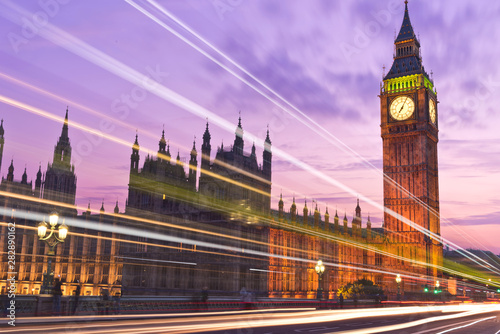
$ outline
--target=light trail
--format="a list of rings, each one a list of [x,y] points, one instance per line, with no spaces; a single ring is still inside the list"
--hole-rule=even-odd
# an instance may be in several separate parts
[[[165,245],[141,241],[136,241],[132,240],[109,237],[79,233],[69,231],[68,234],[70,236],[77,236],[85,238],[89,238],[101,240],[106,240],[129,244],[142,245],[161,248],[180,250],[187,252],[210,254],[220,256],[234,257],[246,259],[262,261],[267,261],[264,259],[242,255],[225,253],[224,252],[220,253],[217,252],[204,250],[183,248],[179,246],[175,246]],[[37,231],[37,227],[28,226],[24,225],[16,224],[16,228]],[[28,254],[18,253],[19,255],[24,256],[33,256],[33,254]],[[0,222],[0,226],[8,226],[8,223],[4,222]],[[39,255],[35,255],[47,258],[49,255]],[[69,256],[58,255],[59,257],[70,258]],[[5,252],[0,252],[0,254],[8,254]],[[149,260],[147,259],[141,259],[144,260]]]
[[[304,121],[287,108],[279,103],[256,86],[203,50],[143,7],[139,5],[133,0],[126,0],[126,2],[152,20],[210,60],[241,81],[282,110],[290,115],[308,128],[316,132],[324,139],[335,146],[359,160],[401,191],[433,215],[440,219],[441,217],[439,213],[380,170],[358,153],[323,127],[278,93],[216,47],[166,9],[153,0],[145,0],[152,5],[163,14],[187,31],[197,39],[228,61],[234,66],[267,90],[280,100],[290,107],[307,121]],[[491,266],[491,264],[474,254],[437,234],[427,234],[432,238],[439,242],[443,240],[462,255],[470,259],[474,258],[488,266]],[[391,211],[390,214],[397,219],[402,221],[411,228],[416,224],[410,220],[402,220],[393,214],[398,214]],[[442,219],[452,225],[446,218]],[[365,197],[361,195],[362,199],[366,201]],[[376,208],[381,209],[377,204]],[[366,202],[372,204],[370,200]]]
[[[291,275],[295,275],[295,273],[291,272],[287,272],[277,271],[267,270],[252,268],[250,268],[249,271],[265,272],[276,273],[281,273]]]
[[[140,86],[146,77],[140,73],[123,64],[89,45],[48,23],[44,29],[40,29],[39,34],[43,37],[52,42],[112,73],[122,78]],[[234,125],[224,119],[204,108],[165,87],[157,84],[154,88],[144,87],[152,93],[200,117],[204,118],[208,117],[222,128],[228,131],[234,130]],[[5,2],[8,7],[2,14],[8,19],[19,25],[17,14],[27,15],[26,11],[11,2]],[[308,170],[313,168],[280,150],[276,150],[276,154],[303,169]],[[357,193],[337,181],[330,178],[329,182],[342,188],[348,190],[351,194],[356,195]],[[246,131],[248,137],[255,142],[261,147],[260,139]]]
[[[110,226],[102,224],[98,222],[88,221],[81,221],[78,219],[66,218],[66,225],[72,226],[104,232],[117,233],[123,235],[135,236],[139,235],[145,238],[170,242],[194,245],[198,247],[204,247],[217,249],[239,253],[244,252],[244,253],[258,256],[279,258],[301,262],[315,264],[316,260],[307,259],[291,256],[285,256],[277,254],[245,248],[217,244],[217,243],[195,240],[169,235],[164,235],[154,232],[145,231],[141,229],[118,226]],[[19,210],[17,210],[13,213],[15,217],[37,221],[40,220],[41,215]],[[388,274],[394,274],[387,271],[365,268],[359,268],[365,271]],[[335,266],[345,269],[352,269],[354,270],[359,269],[355,266],[335,264]],[[0,214],[9,215],[11,210],[0,208]],[[267,243],[262,244],[267,245]]]
[[[198,264],[196,263],[183,262],[175,261],[160,260],[152,259],[147,259],[130,257],[122,256],[115,256],[115,258],[119,258],[128,259],[145,261],[158,262],[166,263],[181,264],[196,266]]]
[[[285,259],[314,264],[317,261],[306,258],[301,258],[294,256],[287,256],[261,251],[257,251],[246,248],[229,246],[205,242],[172,236],[165,236],[157,233],[145,232],[142,236],[151,239],[160,240],[193,245],[231,251],[239,253],[241,252],[259,256]],[[116,233],[124,235],[137,236],[140,230],[125,227],[121,227],[110,225],[104,225],[90,221],[70,218],[66,220],[66,225],[96,230],[95,231]],[[324,261],[325,265],[345,270],[362,271],[367,272],[380,273],[390,275],[397,275],[392,272],[353,265],[333,263],[333,262]],[[0,213],[7,216],[11,214],[15,217],[37,221],[41,220],[42,214],[38,214],[19,210],[11,210],[0,208]],[[72,233],[84,237],[99,238],[124,242],[129,242],[144,245],[144,242],[130,241],[121,239]],[[487,281],[479,277],[475,277],[464,273],[456,272],[456,274],[473,279],[477,281]],[[257,243],[266,246],[270,245],[266,242],[257,242],[253,240],[237,238],[242,241],[250,243]],[[180,249],[180,247],[176,247],[146,243],[154,247],[163,247]],[[401,276],[417,280],[421,280],[421,276],[413,276],[410,274]],[[227,237],[222,234],[217,234],[218,237]],[[30,229],[36,230],[36,227],[26,227]],[[447,268],[441,268],[445,271],[451,271]],[[227,255],[224,253],[214,253],[221,255]],[[200,233],[206,233],[206,231],[201,230]],[[186,251],[195,251],[188,249],[183,249]],[[202,250],[197,249],[196,252],[202,252]],[[234,257],[246,257],[240,255]],[[492,284],[496,282],[488,282]],[[17,226],[22,228],[22,225]],[[391,254],[386,255],[391,257]],[[409,259],[401,258],[405,260]]]
[[[290,107],[302,117],[306,119],[305,121],[271,97],[256,86],[219,61],[183,36],[173,28],[169,26],[143,7],[139,5],[133,0],[126,0],[126,2],[152,20],[197,51],[251,88],[276,106],[284,111],[305,126],[319,134],[321,137],[338,148],[356,158],[369,167],[398,188],[414,200],[439,218],[438,213],[395,181],[386,175],[358,153],[323,127],[270,87],[256,77],[242,66],[225,54],[179,19],[156,2],[152,0],[146,0],[163,14],[194,36],[200,41],[252,79],[269,91],[280,100]]]
[[[484,318],[473,322],[467,325],[465,325],[457,327],[443,331],[442,331],[436,334],[441,334],[457,330],[463,328],[469,327],[483,321],[492,319],[496,319],[496,316],[491,316],[493,317]]]
[[[268,246],[268,242],[260,242],[255,240],[251,240],[224,234],[210,232],[205,230],[196,229],[152,220],[119,214],[103,214],[113,217],[119,217],[142,223],[146,222],[147,223],[175,228],[209,235],[219,237]],[[290,225],[290,227],[311,235],[314,235],[322,237],[327,237],[340,243],[361,248],[368,246],[361,244],[340,238],[327,236],[313,230],[296,226],[294,227]],[[0,191],[0,195],[8,196],[9,194],[15,198],[53,205],[59,205],[59,203],[35,198],[23,195],[8,193]],[[296,252],[299,254],[304,253],[308,254],[306,250],[292,248],[288,247],[272,245],[274,247]],[[397,258],[403,260],[410,260],[403,257],[396,256],[390,253],[383,252],[375,248],[369,248],[368,250],[379,252],[387,256]],[[325,264],[341,268],[355,269],[363,269],[358,267],[352,267],[329,262],[325,262]],[[42,221],[42,214],[35,215],[37,214],[30,213],[32,221]],[[24,219],[26,216],[20,211],[15,211],[11,213]],[[11,210],[0,208],[0,212],[4,212],[5,215],[9,215]],[[60,203],[63,206],[70,208],[74,208],[76,207],[66,204]],[[312,263],[316,261],[305,259],[304,260]],[[284,256],[285,259],[292,259],[292,258]],[[277,257],[269,253],[268,256]],[[384,272],[394,275],[396,273]],[[69,221],[67,225],[71,225]],[[84,208],[78,208],[81,210]],[[152,244],[153,246],[157,244]]]
[[[42,95],[46,96],[55,100],[63,102],[69,105],[75,106],[80,109],[85,111],[91,114],[108,120],[116,123],[124,127],[135,131],[138,127],[130,125],[129,124],[120,120],[109,116],[103,113],[97,111],[82,104],[64,97],[58,95],[45,90],[41,88],[20,80],[9,75],[5,73],[0,72],[0,78],[1,78],[15,84],[28,89]],[[51,118],[49,119],[56,120]]]
[[[0,72],[0,77],[21,86],[54,99],[73,105],[89,113],[117,123],[120,125],[133,130],[137,130],[137,126],[132,126],[124,122],[112,117],[106,115],[77,102],[68,99],[52,93],[12,77],[4,73]],[[64,123],[64,118],[39,109],[35,111],[31,109],[32,107],[15,100],[4,97],[2,102],[38,115],[60,123]],[[227,168],[262,182],[269,183],[269,181],[263,178],[222,161],[215,160],[215,163],[223,167]],[[164,160],[175,160],[165,155],[151,149],[143,148],[146,153],[154,156],[155,155]],[[152,138],[158,138],[153,133],[143,129],[141,129],[140,133]],[[78,127],[79,124],[73,121],[70,121],[71,125],[81,130],[92,134],[96,134],[95,132],[87,131],[87,129]],[[115,140],[113,137],[106,136],[101,132],[101,136],[111,141],[121,144],[123,142]],[[184,150],[188,151],[192,148],[179,143],[173,142],[178,146]],[[211,159],[202,154],[201,154],[205,159]],[[128,143],[126,147],[130,147],[130,143]],[[203,172],[211,173],[208,170]],[[191,168],[188,164],[187,168]],[[101,131],[96,130],[96,133]]]
[[[7,104],[12,106],[58,122],[64,123],[64,118],[38,108],[29,105],[2,95],[0,95],[0,102]],[[107,134],[105,134],[99,131],[76,122],[72,121],[71,125],[78,129],[97,136],[105,138],[110,141],[123,145],[127,147],[131,147],[129,142],[114,136]],[[235,185],[266,196],[270,196],[267,192],[223,176],[206,169],[198,168],[204,174]],[[148,155],[158,155],[159,158],[166,160],[171,158],[166,155],[150,150],[144,149]],[[252,174],[225,163],[220,164],[225,167],[250,176]],[[270,183],[269,181],[259,177],[253,177],[262,182]],[[196,171],[198,167],[193,167],[187,164],[187,167]]]
[[[108,333],[112,327],[114,333],[190,333],[209,330],[214,331],[232,330],[244,328],[271,327],[310,324],[329,323],[340,321],[362,319],[370,317],[377,318],[392,316],[401,316],[419,314],[425,314],[430,312],[453,313],[459,313],[431,317],[420,320],[392,325],[344,331],[340,333],[382,333],[404,329],[445,320],[459,319],[464,317],[494,312],[500,310],[499,304],[494,307],[484,304],[472,305],[465,304],[456,306],[412,307],[379,309],[347,310],[326,311],[321,310],[292,312],[288,313],[275,313],[282,311],[290,311],[286,309],[268,310],[268,313],[260,313],[257,321],[250,316],[256,311],[241,311],[236,314],[232,312],[219,312],[201,313],[194,316],[186,314],[178,314],[175,319],[169,317],[162,319],[144,320],[144,315],[127,316],[112,316],[117,319],[136,318],[135,322],[130,321],[107,323],[79,323],[79,332],[83,334],[92,333]],[[39,317],[35,318],[22,318],[18,320],[20,325],[26,325],[33,321],[55,321],[51,318]],[[54,325],[43,325],[36,330],[54,332],[62,327]],[[22,327],[7,330],[12,333],[23,331]],[[155,327],[137,328],[127,328],[135,325],[140,326],[151,325]],[[107,316],[95,316],[96,320],[104,320]],[[148,317],[159,318],[166,315],[148,315]],[[245,315],[249,315],[249,319],[245,319]],[[84,321],[84,317],[73,317],[80,318]]]
[[[96,49],[71,35],[48,23],[44,28],[39,30],[39,35],[69,51],[122,78],[142,87],[147,77],[104,53]],[[278,148],[272,149],[276,155],[322,180],[351,194],[354,196],[358,195],[361,199],[375,207],[389,214],[395,218],[425,234],[431,238],[439,242],[445,239],[448,244],[461,248],[450,241],[416,224],[410,220],[358,193],[346,185],[337,180],[326,175],[318,170],[283,151]],[[177,93],[159,84],[154,87],[143,87],[156,95],[190,112],[199,117],[210,117],[220,127],[229,131],[235,128],[233,124]],[[25,16],[30,14],[25,10],[9,1],[4,3],[8,8],[0,13],[5,17],[16,24],[22,25],[18,13]],[[247,137],[256,142],[258,146],[263,147],[258,138],[247,131]],[[480,265],[493,272],[489,264],[486,268],[484,264],[478,263]]]
[[[138,217],[111,213],[103,213],[111,217],[119,217],[142,223],[146,222],[152,224],[170,227],[214,236],[267,246],[268,242],[262,242],[213,232],[176,225]],[[326,235],[320,232],[298,226],[286,224],[280,224],[310,235],[314,235],[336,241],[337,242],[383,254],[383,255],[405,261],[410,261],[410,259],[383,251],[371,246],[364,245],[350,240],[346,240],[338,237]],[[12,197],[29,201],[76,209],[76,207],[68,204],[35,198],[28,196],[0,191],[0,195]],[[335,267],[356,270],[362,270],[383,273],[396,276],[396,273],[371,269],[366,267],[362,268],[354,266],[342,265],[337,263],[325,262],[325,264]],[[449,268],[440,266],[435,266],[440,270],[487,283],[493,284],[496,282],[489,282],[485,279],[453,270]],[[274,247],[298,252],[299,253],[307,253],[307,251],[288,247],[273,245]],[[43,214],[39,214],[31,217],[34,221],[42,221]],[[267,256],[279,257],[285,259],[293,260],[293,257],[283,256],[278,256],[268,253]],[[0,209],[7,217],[10,213],[10,209]],[[301,261],[306,262],[315,263],[315,261],[301,258]],[[403,277],[418,279],[420,278],[410,275],[403,275]],[[22,218],[27,217],[16,211],[14,213]],[[423,262],[418,262],[422,265],[427,266],[433,266]],[[273,223],[268,220],[262,220],[266,222]],[[81,211],[85,208],[79,208]],[[154,246],[157,244],[151,244]]]
[[[60,101],[73,105],[89,113],[117,123],[120,125],[133,130],[137,130],[137,126],[132,126],[124,122],[88,107],[84,105],[55,94],[17,79],[4,73],[0,72],[0,77],[18,85],[54,99]],[[64,123],[64,118],[43,110],[39,109],[9,98],[3,96],[2,102],[49,119],[60,123]],[[269,181],[263,178],[232,165],[215,159],[214,163],[226,168],[237,172],[261,182],[269,183]],[[99,136],[116,143],[123,144],[122,140],[116,140],[116,137],[106,136],[100,130],[88,131],[89,128],[85,128],[74,121],[70,121],[72,127],[74,124],[77,129],[93,134],[100,133]],[[165,155],[148,148],[142,148],[146,153],[153,156],[155,155],[164,160],[175,160]],[[140,133],[152,138],[157,138],[157,135],[142,128]],[[189,152],[191,148],[180,143],[174,142],[177,146]],[[214,175],[208,170],[202,170],[206,173],[213,177],[217,177],[220,175]],[[201,154],[202,158],[209,159],[211,158]],[[126,140],[126,146],[130,148],[130,143]],[[188,163],[186,167],[193,169]],[[171,139],[169,142],[173,142]]]
[[[299,230],[304,233],[331,239],[341,243],[359,248],[365,249],[380,253],[390,257],[392,257],[403,260],[411,260],[406,258],[394,255],[390,253],[381,251],[377,248],[363,244],[350,240],[346,240],[342,238],[326,235],[320,232],[286,223],[279,223],[283,226],[287,226],[293,229]],[[216,234],[202,230],[184,227],[177,225],[131,216],[104,213],[105,215],[122,217],[126,219],[170,227],[208,234],[226,238],[234,238],[228,235]],[[33,198],[28,196],[0,191],[0,195],[31,201],[57,206],[61,206],[73,209],[78,209],[83,211],[87,208],[82,207],[78,208],[74,206],[52,201]],[[306,251],[288,247],[278,246],[274,246],[281,248],[298,252],[306,252]],[[259,217],[259,219],[265,222],[276,225],[277,224],[265,217]],[[219,210],[225,208],[228,213],[232,213],[232,211],[227,210],[227,205],[214,207]],[[257,241],[238,238],[233,239],[249,242],[258,243]]]

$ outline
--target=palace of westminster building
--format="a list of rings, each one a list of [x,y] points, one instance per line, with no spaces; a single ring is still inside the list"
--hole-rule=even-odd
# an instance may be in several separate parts
[[[48,246],[37,237],[36,228],[39,222],[28,213],[47,215],[55,209],[70,228],[67,240],[56,247],[52,271],[63,280],[63,294],[71,294],[81,284],[83,295],[98,295],[101,288],[118,289],[128,295],[192,295],[206,287],[215,295],[236,294],[243,286],[261,296],[288,298],[315,298],[319,283],[315,268],[318,258],[326,264],[321,287],[332,297],[340,286],[362,278],[370,279],[389,293],[395,292],[395,273],[430,279],[441,276],[442,248],[440,237],[437,149],[438,135],[437,100],[433,82],[425,71],[420,54],[420,43],[413,31],[406,4],[402,27],[396,39],[393,65],[384,78],[380,95],[384,182],[384,224],[382,228],[372,228],[370,218],[363,222],[359,200],[350,224],[346,215],[340,219],[337,212],[331,217],[327,208],[323,216],[315,203],[304,203],[301,216],[296,201],[285,204],[280,197],[277,210],[271,210],[272,157],[269,130],[266,135],[261,165],[253,147],[250,153],[245,152],[241,116],[238,122],[233,145],[212,151],[209,123],[203,133],[200,155],[193,142],[189,163],[181,163],[179,155],[173,159],[163,131],[156,156],[145,156],[141,168],[139,139],[136,134],[130,159],[130,176],[125,210],[121,212],[117,205],[111,213],[102,206],[98,214],[88,210],[78,215],[75,205],[77,178],[71,160],[68,109],[59,139],[54,149],[53,161],[43,173],[40,166],[33,186],[25,171],[18,182],[14,177],[14,162],[10,161],[6,178],[2,177],[0,185],[1,233],[0,289],[4,294],[7,286],[7,223],[16,222],[16,250],[17,294],[40,294],[43,276],[48,268]],[[408,294],[420,290],[421,281],[405,279],[402,288]],[[0,169],[6,136],[3,121],[0,127]]]

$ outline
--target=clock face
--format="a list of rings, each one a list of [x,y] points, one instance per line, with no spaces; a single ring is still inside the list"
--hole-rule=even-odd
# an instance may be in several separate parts
[[[429,102],[429,114],[431,122],[435,124],[436,122],[436,105],[434,101],[435,100],[430,99]]]
[[[390,106],[390,113],[392,117],[396,120],[405,120],[409,118],[413,114],[415,107],[414,102],[411,97],[407,96],[400,96],[393,100]]]

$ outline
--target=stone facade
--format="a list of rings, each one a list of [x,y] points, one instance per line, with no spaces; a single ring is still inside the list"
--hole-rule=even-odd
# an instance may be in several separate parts
[[[420,43],[413,31],[406,3],[405,13],[401,30],[395,41],[394,63],[384,78],[380,94],[381,108],[381,131],[383,143],[384,189],[384,205],[387,209],[384,215],[384,220],[390,245],[388,251],[411,260],[406,262],[395,258],[389,259],[388,268],[398,268],[433,277],[441,276],[438,269],[442,264],[442,245],[440,237],[439,204],[437,149],[438,137],[438,124],[437,95],[432,78],[424,69],[420,52]],[[416,261],[431,264],[428,266],[414,266]]]
[[[264,150],[260,166],[254,145],[249,153],[244,151],[243,130],[240,118],[236,127],[234,143],[228,149],[221,145],[211,160],[211,137],[208,123],[203,136],[200,159],[194,141],[188,164],[182,163],[178,152],[176,160],[171,158],[170,149],[163,131],[156,156],[147,155],[141,168],[138,135],[132,145],[127,202],[124,214],[116,206],[113,213],[106,213],[103,205],[98,214],[92,214],[90,208],[78,216],[75,205],[76,177],[71,158],[67,111],[61,135],[54,150],[54,160],[43,174],[40,166],[34,185],[27,181],[26,170],[20,181],[15,181],[13,160],[0,186],[2,264],[0,272],[0,287],[4,292],[7,282],[7,222],[15,222],[17,227],[16,246],[19,294],[39,293],[43,274],[47,270],[48,248],[36,235],[36,225],[54,209],[71,225],[67,241],[57,247],[53,266],[55,275],[61,275],[65,294],[71,294],[80,283],[83,295],[97,295],[102,288],[131,295],[171,295],[194,296],[204,288],[218,295],[237,295],[243,287],[262,296],[289,298],[316,298],[316,290],[321,287],[331,299],[341,285],[363,278],[371,279],[389,294],[396,294],[395,273],[416,277],[439,277],[442,254],[440,237],[437,147],[438,137],[437,96],[432,79],[424,70],[420,55],[420,44],[413,32],[406,7],[402,28],[395,42],[394,64],[384,78],[380,94],[383,149],[385,214],[383,228],[372,228],[369,216],[364,227],[359,200],[349,227],[346,214],[341,223],[336,211],[332,223],[327,209],[322,217],[316,204],[311,212],[305,203],[300,216],[294,199],[289,210],[284,210],[285,204],[281,198],[277,210],[271,210],[272,153],[269,131],[264,139]],[[422,283],[404,279],[401,291],[416,292]],[[319,258],[325,263],[326,271],[320,284],[314,268]],[[0,125],[0,164],[3,152],[4,132],[3,121]]]

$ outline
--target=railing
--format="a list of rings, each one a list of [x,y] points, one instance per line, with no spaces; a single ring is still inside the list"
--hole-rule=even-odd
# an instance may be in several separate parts
[[[75,296],[65,296],[61,298],[60,310],[58,313],[54,308],[53,297],[48,295],[16,295],[16,315],[23,316],[78,315],[101,315],[124,314],[171,313],[213,311],[235,311],[245,309],[290,309],[295,308],[328,309],[340,308],[339,302],[335,300],[288,299],[260,298],[251,302],[242,302],[238,298],[214,299],[204,302],[172,297],[133,296],[104,300],[97,296],[81,296],[76,304]],[[376,302],[370,301],[359,301],[356,307],[374,307]],[[354,301],[345,300],[342,307],[349,308],[356,306]]]
[[[16,316],[82,315],[143,314],[171,313],[192,312],[219,311],[235,311],[245,309],[256,309],[260,310],[273,309],[284,309],[303,308],[318,309],[363,308],[405,306],[415,306],[425,304],[451,303],[451,301],[446,302],[438,301],[387,301],[377,302],[373,300],[344,300],[342,304],[337,300],[286,299],[260,298],[252,302],[242,302],[237,298],[215,299],[204,302],[172,297],[133,296],[104,300],[97,296],[81,296],[75,306],[75,297],[63,296],[61,300],[60,313],[55,312],[52,296],[46,295],[35,296],[31,295],[16,295]]]

